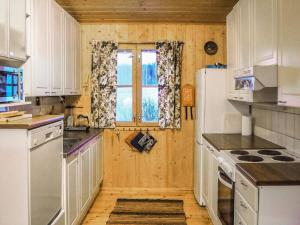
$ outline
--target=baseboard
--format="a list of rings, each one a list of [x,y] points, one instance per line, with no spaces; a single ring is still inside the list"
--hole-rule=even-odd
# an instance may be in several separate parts
[[[108,193],[124,193],[128,194],[141,193],[145,193],[150,194],[148,193],[157,194],[167,193],[174,194],[179,194],[190,193],[194,190],[190,189],[182,188],[116,188],[108,187],[104,187],[100,190],[103,192]]]

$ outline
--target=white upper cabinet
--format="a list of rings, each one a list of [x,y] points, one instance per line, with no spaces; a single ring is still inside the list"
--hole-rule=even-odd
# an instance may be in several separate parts
[[[235,82],[234,78],[236,74],[236,72],[238,68],[238,20],[237,7],[235,7],[227,17],[226,19],[227,23],[227,94],[229,99],[238,99],[239,95],[239,92],[235,90]]]
[[[0,0],[0,6],[1,4],[0,11],[0,55],[3,56],[7,56],[8,48],[8,29],[9,29],[8,25],[9,15],[8,17],[9,11],[8,12],[9,5],[9,1],[7,0]]]
[[[64,11],[56,2],[52,1],[50,3],[50,31],[51,29],[50,36],[50,69],[51,91],[51,95],[63,95],[63,81],[64,69],[63,65],[64,56],[63,45],[64,17]]]
[[[279,91],[279,104],[289,106],[300,107],[300,30],[298,29],[299,25],[300,17],[300,4],[299,0],[279,0],[279,59],[278,81]]]
[[[9,11],[9,57],[17,59],[26,60],[26,1],[24,0],[10,0],[9,3],[10,4]]]
[[[9,59],[17,60],[21,62],[26,61],[26,0],[0,0],[0,57],[3,57]]]
[[[43,96],[50,95],[51,88],[50,85],[49,48],[49,0],[32,0],[33,5],[32,20],[31,20],[33,24],[32,29],[32,41],[31,45],[32,53],[32,57],[31,61],[32,65],[32,96]],[[28,82],[25,79],[24,82]]]
[[[278,34],[277,36],[278,28],[278,0],[253,0],[254,6],[254,24],[253,22],[254,28],[254,65],[277,65],[277,53],[278,45],[277,40]]]
[[[65,32],[64,39],[65,39],[64,43],[65,53],[64,58],[65,62],[64,81],[64,93],[65,95],[69,95],[73,93],[74,89],[74,76],[75,72],[74,61],[74,40],[73,29],[74,31],[73,24],[73,20],[71,16],[67,13],[65,12],[64,20]]]
[[[64,95],[79,95],[81,90],[81,81],[80,77],[81,72],[80,55],[80,43],[81,39],[80,26],[78,22],[72,17],[69,14],[65,13],[64,23],[65,29],[64,42],[65,54],[64,58],[65,62],[64,81]]]
[[[30,33],[27,37],[29,43],[28,54],[30,57],[24,66],[24,89],[25,96],[50,96],[73,95],[80,95],[81,88],[80,73],[81,75],[80,58],[80,24],[53,0],[26,0],[32,6],[27,8],[27,14],[31,14],[27,21],[27,27]]]
[[[80,94],[81,92],[81,29],[80,24],[76,21],[74,19],[74,29],[75,35],[74,33],[75,40],[74,45],[75,43],[75,48],[74,46],[75,52],[75,74],[74,91],[75,93],[73,94]]]
[[[236,6],[237,7],[238,15],[238,59],[239,67],[238,65],[239,70],[246,70],[253,65],[253,34],[252,30],[253,18],[253,6],[252,1],[254,0],[240,0]]]

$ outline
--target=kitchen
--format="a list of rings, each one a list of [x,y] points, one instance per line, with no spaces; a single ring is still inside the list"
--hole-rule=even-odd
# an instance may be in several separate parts
[[[298,55],[300,35],[295,28],[299,19],[300,4],[295,0],[194,1],[190,3],[175,1],[132,2],[41,0],[2,0],[0,4],[0,92],[0,142],[1,190],[0,225],[47,224],[180,224],[298,225],[298,216],[300,181],[299,169],[300,112]],[[140,140],[146,138],[146,144],[139,144]]]

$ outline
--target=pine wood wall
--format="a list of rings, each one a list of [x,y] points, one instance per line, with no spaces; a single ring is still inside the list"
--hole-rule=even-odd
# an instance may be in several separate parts
[[[122,188],[161,189],[180,189],[191,190],[193,187],[193,173],[194,125],[194,121],[188,120],[184,120],[184,109],[182,109],[182,127],[180,131],[174,131],[170,130],[162,131],[154,131],[150,133],[159,141],[149,154],[142,154],[131,151],[124,141],[124,140],[131,132],[121,130],[119,138],[112,130],[105,130],[104,135],[104,164],[105,172],[103,188],[114,188],[118,189]],[[85,107],[76,111],[79,113],[90,113],[90,98],[89,79],[91,71],[91,48],[89,43],[92,39],[101,40],[116,40],[122,42],[150,42],[160,40],[180,40],[184,41],[182,85],[189,83],[194,85],[196,71],[208,64],[212,64],[216,62],[226,63],[226,37],[225,25],[177,24],[143,23],[122,23],[118,24],[114,23],[109,24],[108,23],[95,25],[82,25],[82,63],[84,92],[79,101],[78,105]],[[203,47],[205,42],[211,40],[215,41],[219,47],[219,52],[214,56],[209,56],[204,53]]]

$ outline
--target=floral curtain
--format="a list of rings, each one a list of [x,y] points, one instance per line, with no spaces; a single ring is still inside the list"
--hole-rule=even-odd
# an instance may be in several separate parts
[[[92,44],[92,61],[91,92],[91,126],[95,128],[114,128],[116,120],[116,98],[117,76],[117,59],[118,43],[111,41],[97,41],[93,40],[91,44]]]
[[[183,42],[175,41],[164,41],[156,43],[157,57],[157,72],[158,78],[159,100],[159,126],[162,128],[168,128],[179,129],[181,126],[181,111],[180,98],[181,76],[182,58]]]

